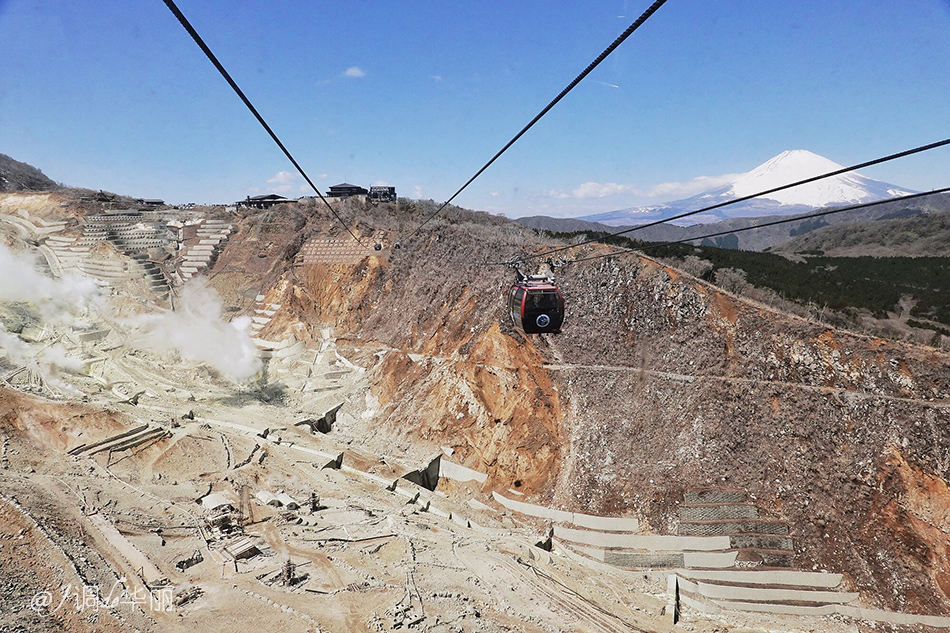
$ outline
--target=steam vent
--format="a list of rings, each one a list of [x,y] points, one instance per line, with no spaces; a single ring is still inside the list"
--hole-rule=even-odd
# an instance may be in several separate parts
[[[510,270],[477,265],[509,253],[541,253],[564,243],[501,217],[452,207],[402,248],[424,212],[405,199],[332,198],[332,209],[352,224],[350,236],[317,199],[279,200],[272,206],[174,206],[82,190],[0,193],[0,631],[197,631],[820,631],[825,632],[950,630],[950,355],[943,346],[843,326],[705,273],[697,261],[634,254],[600,258],[612,248],[595,242],[578,248],[584,260],[549,272],[548,292],[564,295],[561,333],[524,334],[509,314]]]

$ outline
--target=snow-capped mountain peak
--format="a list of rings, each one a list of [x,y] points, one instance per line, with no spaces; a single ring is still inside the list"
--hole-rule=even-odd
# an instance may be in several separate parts
[[[841,169],[842,165],[806,150],[788,150],[774,157],[733,181],[727,192],[733,197],[743,197],[791,183]],[[856,173],[852,172],[763,196],[784,205],[800,205],[819,207],[831,204],[856,203],[876,197],[868,186],[872,181]]]
[[[579,218],[615,226],[636,224],[724,203],[803,180],[842,169],[838,163],[806,150],[786,150],[724,185],[692,197],[651,207],[628,208]],[[913,193],[900,187],[868,178],[854,171],[761,196],[682,221],[689,224],[713,222],[732,217],[794,214],[828,206],[838,206],[863,203]]]

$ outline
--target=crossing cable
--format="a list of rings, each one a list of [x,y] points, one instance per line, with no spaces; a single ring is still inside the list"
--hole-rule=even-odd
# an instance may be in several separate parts
[[[425,219],[419,225],[406,239],[411,239],[431,220],[440,214],[450,203],[532,127],[582,80],[591,72],[664,4],[667,0],[657,0],[645,11],[591,63],[523,128],[446,201]],[[399,241],[395,246],[399,248]]]
[[[683,218],[714,210],[773,193],[865,168],[941,147],[950,145],[950,138],[910,149],[873,160],[843,168],[801,180],[695,210],[682,213],[671,217],[632,227],[598,239],[593,239],[566,246],[556,248],[534,255],[523,257],[521,261],[531,260],[546,257],[559,252],[592,243],[598,242],[609,237],[619,236],[636,231],[641,230]],[[491,262],[500,264],[505,262]]]
[[[636,249],[620,247],[624,250],[565,261],[564,265],[604,258],[680,244],[752,230],[836,214],[842,212],[870,207],[893,202],[901,202],[944,193],[950,192],[950,186],[925,192],[894,197],[882,200],[843,207],[837,207],[813,213],[767,222],[761,224],[716,232],[667,242],[645,243]],[[601,239],[606,239],[618,234],[614,234]],[[583,242],[587,245],[593,241]]]
[[[292,155],[230,75],[177,6],[173,0],[162,0],[165,4],[227,82],[301,175],[314,191],[330,212],[360,245],[367,246],[354,233],[329,203]]]

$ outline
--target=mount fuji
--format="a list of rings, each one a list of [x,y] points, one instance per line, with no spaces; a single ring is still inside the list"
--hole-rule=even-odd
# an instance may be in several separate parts
[[[727,184],[692,197],[659,205],[624,209],[580,217],[575,219],[613,226],[632,226],[711,206],[840,169],[842,166],[826,158],[806,150],[785,151],[746,173],[740,175]],[[865,177],[855,172],[851,172],[774,193],[687,218],[675,223],[683,225],[702,224],[722,221],[729,218],[774,215],[792,215],[807,212],[820,207],[858,204],[913,193],[907,189]]]

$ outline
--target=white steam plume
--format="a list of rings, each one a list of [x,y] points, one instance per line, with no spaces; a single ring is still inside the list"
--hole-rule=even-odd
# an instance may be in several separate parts
[[[62,317],[86,313],[90,307],[99,303],[101,294],[98,286],[93,280],[76,275],[66,275],[59,279],[54,279],[43,274],[37,269],[35,257],[25,253],[17,254],[4,245],[0,243],[0,301],[27,302],[39,308],[45,320],[57,320]]]
[[[83,323],[79,319],[87,315],[91,307],[100,305],[101,298],[98,286],[91,280],[76,276],[67,276],[60,279],[54,279],[44,275],[37,269],[35,256],[25,253],[15,253],[5,245],[0,244],[0,301],[25,303],[35,308],[41,317],[43,325],[61,323],[77,325]],[[65,371],[78,373],[83,371],[83,362],[69,356],[67,350],[58,343],[51,345],[30,344],[11,332],[0,321],[0,357],[5,357],[8,364],[30,367],[42,375],[48,384],[61,388],[67,387],[58,378],[60,372]]]
[[[222,317],[221,301],[217,292],[199,281],[192,281],[182,288],[177,310],[159,315],[149,315],[145,317],[149,345],[160,350],[176,350],[185,358],[209,364],[222,374],[239,383],[248,381],[260,372],[262,363],[247,331],[250,321],[249,317],[241,317],[231,322],[225,321]]]

